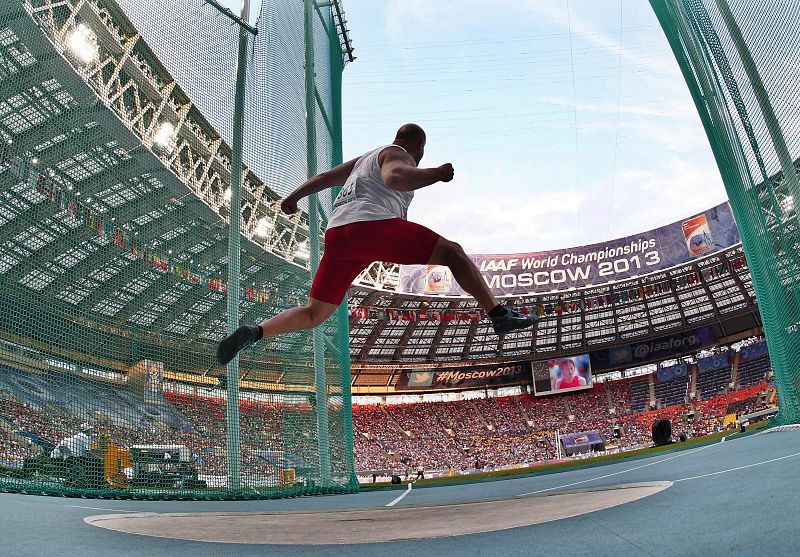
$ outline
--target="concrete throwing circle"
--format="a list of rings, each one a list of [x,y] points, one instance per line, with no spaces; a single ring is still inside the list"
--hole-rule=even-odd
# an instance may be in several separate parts
[[[569,491],[537,494],[501,499],[437,505],[314,511],[219,513],[140,513],[90,516],[84,519],[88,524],[114,531],[180,540],[247,544],[317,545],[369,543],[436,538],[495,531],[538,524],[576,516],[624,504],[655,494],[671,486],[672,482],[648,482]]]

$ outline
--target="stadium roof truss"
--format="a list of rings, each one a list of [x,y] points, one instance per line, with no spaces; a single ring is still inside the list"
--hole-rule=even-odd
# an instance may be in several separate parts
[[[92,314],[100,321],[127,327],[155,330],[182,338],[214,341],[224,334],[225,294],[154,269],[82,222],[83,216],[55,206],[38,184],[41,179],[78,200],[87,210],[123,231],[127,242],[170,257],[209,276],[223,277],[227,269],[227,223],[230,218],[226,195],[231,179],[231,149],[161,64],[114,0],[0,0],[7,25],[0,30],[0,140],[3,151],[0,178],[0,274],[9,291],[38,298],[48,305],[55,300],[81,314]],[[307,290],[308,261],[297,254],[309,237],[307,214],[283,215],[278,208],[279,195],[245,167],[242,214],[242,285],[299,296]],[[74,32],[88,29],[92,35],[97,55],[85,61],[68,46]],[[245,302],[243,319],[254,320],[264,317],[264,305]],[[166,146],[158,138],[164,122],[172,124],[175,133]],[[343,26],[340,37],[352,57],[352,45]],[[271,224],[263,237],[257,230],[264,220]],[[22,164],[27,172],[16,172]]]
[[[225,294],[147,265],[129,250],[90,227],[70,209],[54,206],[47,190],[38,187],[39,177],[75,198],[92,213],[121,230],[130,243],[164,254],[209,276],[223,277],[227,269],[227,222],[230,217],[225,195],[231,180],[231,149],[165,68],[114,0],[0,0],[7,25],[0,29],[0,273],[8,300],[27,298],[69,319],[82,316],[82,325],[106,330],[123,329],[160,343],[207,347],[225,333]],[[351,358],[354,362],[353,385],[390,387],[398,367],[476,360],[503,361],[581,352],[713,323],[723,335],[759,326],[752,285],[746,267],[652,297],[586,309],[586,298],[675,278],[742,257],[740,245],[688,264],[624,282],[571,291],[513,298],[516,305],[576,302],[581,311],[543,316],[535,329],[498,339],[487,320],[467,322],[403,321],[351,319]],[[242,213],[242,283],[303,300],[308,288],[308,262],[297,254],[310,235],[307,214],[283,215],[278,208],[279,191],[245,168]],[[351,306],[462,311],[477,308],[471,299],[409,296],[396,292],[399,266],[378,262],[361,274],[350,291]],[[338,0],[316,5],[333,10],[345,63],[354,59],[342,7]],[[96,55],[85,62],[68,47],[71,37],[79,29],[89,29],[96,44]],[[241,321],[256,321],[281,308],[243,300]],[[304,335],[289,335],[281,340],[283,350],[308,351]],[[268,362],[245,373],[276,379],[283,372]],[[158,139],[167,120],[175,130],[165,146]],[[794,201],[785,193],[786,211],[794,212]],[[263,237],[257,231],[263,221],[271,223]],[[766,217],[777,227],[781,221],[776,215]]]

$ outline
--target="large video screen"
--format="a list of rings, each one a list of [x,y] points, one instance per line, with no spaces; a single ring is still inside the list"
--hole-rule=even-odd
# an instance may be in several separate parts
[[[540,396],[586,389],[591,389],[593,384],[591,368],[588,354],[532,363],[533,386],[536,396]]]

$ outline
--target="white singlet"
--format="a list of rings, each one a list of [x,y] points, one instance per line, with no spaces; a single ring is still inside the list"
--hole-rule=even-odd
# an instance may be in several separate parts
[[[403,192],[388,188],[382,180],[379,156],[382,151],[388,148],[406,149],[397,145],[386,145],[367,153],[357,160],[353,170],[333,203],[333,211],[328,224],[328,229],[356,222],[384,220],[394,218],[406,219],[409,205],[414,196],[413,191]]]

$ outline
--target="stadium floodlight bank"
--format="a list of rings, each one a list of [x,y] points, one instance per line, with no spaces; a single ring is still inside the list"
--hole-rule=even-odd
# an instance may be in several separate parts
[[[131,0],[0,0],[0,273],[6,286],[0,297],[0,489],[19,492],[102,497],[232,499],[351,492],[358,489],[353,464],[346,309],[314,333],[291,334],[243,353],[232,371],[217,365],[214,348],[233,322],[258,322],[294,305],[306,295],[333,197],[325,196],[291,217],[280,214],[276,202],[317,169],[341,163],[341,73],[352,52],[339,3],[267,2],[262,6],[257,28],[203,0],[181,0],[165,10]],[[247,53],[247,63],[236,63],[239,52]]]

